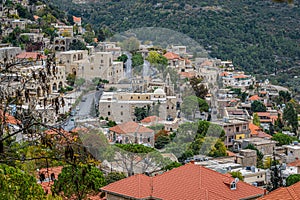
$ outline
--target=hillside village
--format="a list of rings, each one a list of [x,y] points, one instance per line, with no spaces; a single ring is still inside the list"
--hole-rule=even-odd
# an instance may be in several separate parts
[[[55,194],[70,199],[261,199],[300,199],[300,150],[299,123],[300,105],[288,88],[271,84],[268,79],[261,80],[240,70],[232,61],[206,57],[195,57],[187,46],[171,43],[166,49],[131,36],[122,41],[99,40],[90,26],[84,22],[80,16],[73,16],[70,23],[67,19],[60,19],[47,12],[50,8],[40,1],[15,0],[2,2],[0,9],[1,23],[0,64],[1,75],[0,79],[1,117],[0,147],[1,163],[20,168],[36,178],[33,182],[42,188],[41,195],[55,198]],[[80,168],[82,164],[92,165],[106,181],[93,183],[93,189],[72,192],[62,186],[70,179],[58,174],[67,173],[67,167],[74,166]],[[23,148],[22,143],[41,148],[39,155],[29,149],[16,151],[10,146]],[[16,153],[17,160],[13,165],[4,151]],[[43,162],[33,161],[33,157],[42,155]],[[46,155],[54,156],[58,161],[51,161]],[[111,174],[117,174],[113,181],[108,181]],[[85,186],[87,179],[79,183]],[[83,172],[88,173],[90,168]]]

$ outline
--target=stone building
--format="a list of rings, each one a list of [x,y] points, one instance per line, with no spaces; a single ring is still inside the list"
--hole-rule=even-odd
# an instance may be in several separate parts
[[[232,146],[234,145],[234,141],[240,139],[249,138],[250,136],[249,122],[247,120],[243,120],[235,119],[224,118],[223,121],[214,121],[211,123],[219,125],[224,129],[225,133],[225,141],[224,143],[227,147]]]
[[[148,128],[135,122],[129,121],[115,126],[110,128],[109,131],[109,140],[112,142],[124,144],[132,143],[148,145],[152,147],[154,147],[154,130]]]
[[[240,150],[239,154],[236,154],[236,163],[240,164],[244,167],[251,166],[256,166],[257,162],[257,155],[255,150],[245,149],[244,150]]]
[[[135,107],[143,107],[154,115],[158,116],[165,121],[167,118],[171,118],[175,119],[177,116],[177,111],[176,107],[177,103],[177,99],[176,96],[167,96],[165,92],[161,89],[157,89],[152,93],[136,93],[114,92],[104,92],[99,102],[99,112],[101,117],[107,117],[112,120],[119,122],[136,121],[134,113],[135,111]]]

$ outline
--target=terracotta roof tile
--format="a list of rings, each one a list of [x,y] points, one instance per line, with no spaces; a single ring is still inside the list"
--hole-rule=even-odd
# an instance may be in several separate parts
[[[153,130],[138,124],[138,123],[131,121],[129,122],[123,123],[119,125],[117,125],[113,127],[109,128],[109,130],[115,132],[119,134],[137,133],[152,133],[153,131]]]
[[[213,62],[208,60],[204,61],[203,64],[202,62],[200,66],[204,67],[205,66],[213,66]]]
[[[220,73],[221,78],[222,77],[230,75],[226,72],[224,72]]]
[[[300,200],[300,182],[299,182],[287,187],[282,187],[275,190],[271,192],[265,196],[259,199],[260,200]]]
[[[244,75],[237,75],[235,76],[232,77],[236,79],[244,78],[248,78],[248,76]]]
[[[39,173],[44,173],[45,177],[48,180],[46,181],[45,181],[41,183],[40,183],[42,187],[46,193],[51,194],[51,187],[54,183],[54,181],[48,181],[51,180],[51,174],[54,173],[55,177],[55,179],[57,179],[59,174],[61,173],[63,167],[61,166],[56,167],[48,168],[48,171],[47,168],[40,169],[38,173],[36,173],[36,177],[38,181],[39,179]]]
[[[76,23],[81,23],[81,17],[77,17],[73,16],[73,22]]]
[[[140,121],[143,123],[147,123],[156,122],[162,121],[162,119],[156,116],[151,116],[147,117]]]
[[[295,161],[288,164],[288,166],[295,167],[300,167],[300,162],[299,158],[295,158],[297,159]]]
[[[193,72],[182,72],[178,73],[180,74],[180,76],[187,78],[191,78],[195,77],[196,73],[192,71]]]
[[[258,95],[254,95],[250,97],[249,100],[251,101],[260,100],[260,97]]]
[[[36,60],[38,60],[38,58],[41,59],[46,59],[47,57],[37,52],[23,52],[19,54],[16,56],[18,59],[31,59],[29,58]]]
[[[202,166],[191,164],[186,164],[186,165],[179,167],[154,177],[148,177],[144,175],[138,175],[124,179],[101,188],[101,190],[110,193],[118,194],[129,197],[138,198],[140,199],[150,197],[167,200],[184,199],[239,199],[249,197],[259,196],[263,194],[264,190],[250,185],[241,181],[238,182],[236,190],[231,190],[229,185],[226,183],[231,183],[234,179]]]
[[[179,59],[180,59],[180,56],[179,55],[172,52],[166,52],[168,53],[164,54],[164,58],[165,56],[168,60]]]
[[[14,117],[10,115],[8,114],[10,113],[5,113],[5,118],[2,116],[4,115],[2,110],[0,110],[0,119],[2,123],[5,122],[6,124],[19,125],[21,124],[21,121],[18,120]],[[5,120],[2,119],[4,118]]]

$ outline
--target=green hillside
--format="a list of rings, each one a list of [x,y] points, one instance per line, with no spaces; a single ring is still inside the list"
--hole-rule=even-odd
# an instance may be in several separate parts
[[[161,27],[166,28],[183,33],[194,39],[200,44],[209,52],[211,57],[216,57],[226,60],[233,60],[234,64],[239,67],[252,74],[264,76],[265,74],[269,78],[282,85],[291,86],[299,85],[300,79],[292,78],[299,74],[300,48],[300,11],[299,2],[295,1],[294,5],[275,3],[270,0],[217,0],[211,1],[187,0],[183,2],[179,0],[119,0],[91,1],[85,4],[74,4],[67,0],[50,0],[60,8],[66,10],[70,18],[71,15],[82,16],[84,22],[92,24],[96,31],[102,33],[99,29],[106,27],[115,33],[134,28],[147,27]],[[103,38],[103,34],[99,34],[99,39]],[[271,74],[276,74],[276,76],[268,76]],[[293,88],[297,91],[297,86]]]

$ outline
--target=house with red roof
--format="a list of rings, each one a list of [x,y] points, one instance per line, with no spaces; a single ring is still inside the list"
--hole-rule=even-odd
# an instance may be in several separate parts
[[[295,161],[292,162],[288,164],[288,167],[292,167],[295,168],[296,173],[299,174],[300,174],[300,159],[299,158],[295,158]]]
[[[164,57],[168,59],[168,65],[173,68],[180,68],[183,73],[185,70],[186,65],[186,61],[185,59],[180,57],[178,54],[172,52],[168,52],[162,56],[164,56]]]
[[[109,139],[111,142],[127,144],[130,143],[134,143],[147,145],[153,147],[154,145],[154,130],[148,128],[135,122],[131,121],[130,121],[115,126],[110,128],[109,129]]]
[[[266,111],[268,112],[256,112],[256,114],[257,114],[259,118],[261,123],[269,124],[273,123],[271,124],[275,124],[275,122],[278,118],[278,112],[272,112]]]
[[[141,124],[145,126],[150,126],[158,124],[162,124],[163,122],[163,120],[157,116],[149,116],[147,117],[142,120],[141,119]]]
[[[250,133],[251,137],[255,137],[262,138],[271,139],[272,137],[272,136],[264,132],[262,128],[258,126],[257,126],[250,122],[249,124],[249,128],[251,132]]]
[[[157,176],[151,177],[141,174],[135,175],[110,184],[101,188],[101,191],[105,193],[107,200],[116,199],[120,200],[127,199],[152,199],[175,200],[180,200],[184,199],[193,200],[222,200],[255,199],[263,196],[265,190],[258,188],[239,180],[198,165],[192,164],[186,164],[186,165],[176,168]]]
[[[281,187],[271,192],[265,196],[261,198],[258,199],[261,200],[299,200],[300,198],[300,182],[299,182],[287,187]]]

